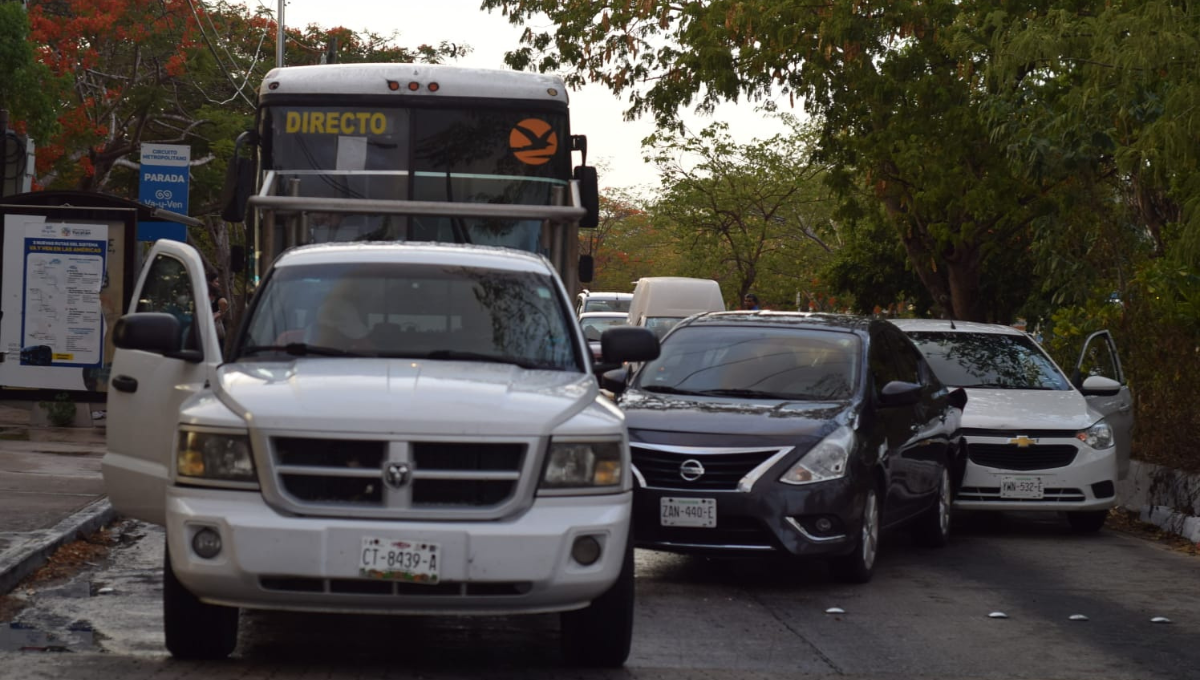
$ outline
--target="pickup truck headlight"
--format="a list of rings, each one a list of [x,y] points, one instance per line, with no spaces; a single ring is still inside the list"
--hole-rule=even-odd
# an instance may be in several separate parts
[[[210,432],[180,431],[176,462],[177,476],[218,481],[242,482],[256,483],[257,479],[248,436],[241,434],[226,434]]]
[[[854,444],[855,433],[849,427],[843,426],[826,437],[814,446],[781,477],[780,481],[787,484],[800,485],[841,478],[845,476],[849,457]]]
[[[621,484],[623,470],[622,451],[622,442],[618,440],[600,440],[596,441],[551,441],[541,484],[542,489],[579,489],[617,487]]]
[[[1106,420],[1101,419],[1087,429],[1076,434],[1076,438],[1083,442],[1094,449],[1104,449],[1112,447],[1114,444],[1113,432]]]

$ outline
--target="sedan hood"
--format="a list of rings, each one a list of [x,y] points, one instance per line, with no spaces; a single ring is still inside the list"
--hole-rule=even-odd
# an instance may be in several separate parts
[[[363,358],[301,358],[288,362],[248,362],[225,365],[218,371],[217,392],[223,402],[257,428],[387,434],[543,436],[596,400],[596,381],[587,374],[557,371],[529,370],[511,365],[491,363]]]
[[[1013,429],[1068,430],[1083,430],[1095,423],[1101,417],[1089,408],[1083,396],[1075,390],[1032,390],[967,388],[968,399],[962,415],[962,427],[972,429],[1008,430]]]
[[[650,432],[695,434],[737,438],[752,435],[758,437],[822,437],[840,424],[851,423],[854,412],[852,402],[760,401],[732,401],[727,398],[691,397],[680,395],[661,395],[631,389],[621,397],[620,406],[625,412],[631,440],[651,441],[659,439]]]

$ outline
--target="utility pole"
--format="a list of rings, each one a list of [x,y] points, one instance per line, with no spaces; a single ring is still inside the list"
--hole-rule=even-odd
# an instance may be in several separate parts
[[[278,7],[277,14],[278,18],[277,25],[277,47],[276,51],[277,63],[277,67],[281,68],[285,66],[284,59],[285,49],[285,10],[286,0],[278,0]]]

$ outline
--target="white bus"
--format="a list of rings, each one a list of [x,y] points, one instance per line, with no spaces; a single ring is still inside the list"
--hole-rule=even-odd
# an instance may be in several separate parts
[[[255,131],[242,135],[226,186],[224,219],[249,222],[253,236],[249,266],[254,281],[283,249],[307,243],[354,241],[437,241],[504,246],[542,254],[552,262],[572,294],[591,278],[591,259],[578,254],[577,229],[597,226],[597,174],[586,163],[586,138],[570,133],[567,91],[560,77],[529,73],[436,65],[372,63],[290,67],[270,70],[261,85]],[[581,164],[573,167],[572,150],[581,152]]]

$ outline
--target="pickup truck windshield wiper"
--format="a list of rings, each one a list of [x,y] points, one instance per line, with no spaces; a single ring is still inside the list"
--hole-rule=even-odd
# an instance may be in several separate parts
[[[527,369],[559,370],[557,366],[548,365],[520,357],[463,351],[447,350],[437,350],[428,353],[425,358],[437,360],[488,362],[510,364]]]
[[[302,343],[289,343],[282,345],[249,346],[242,349],[242,355],[248,355],[266,352],[280,352],[295,356],[305,356],[310,355],[327,356],[361,357],[366,355],[336,348]]]

